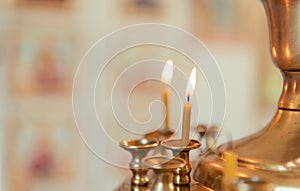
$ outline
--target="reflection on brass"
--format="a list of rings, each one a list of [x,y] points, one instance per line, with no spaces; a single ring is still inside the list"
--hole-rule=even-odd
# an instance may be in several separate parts
[[[132,159],[129,166],[133,174],[133,176],[131,180],[131,184],[133,185],[137,185],[141,186],[145,185],[149,182],[149,178],[147,177],[147,173],[148,169],[144,167],[143,166],[141,162],[142,159],[146,156],[150,149],[152,149],[158,146],[160,142],[156,139],[138,139],[136,140],[132,140],[124,141],[120,142],[120,146],[124,149],[130,152],[132,156]]]
[[[162,129],[164,130],[159,130],[149,133],[145,135],[145,138],[155,138],[159,140],[160,141],[165,140],[171,137],[174,133],[173,131],[166,129]]]
[[[173,180],[174,184],[179,185],[189,185],[191,181],[190,175],[191,169],[191,167],[189,159],[189,151],[200,147],[200,145],[199,141],[194,140],[190,140],[189,144],[185,146],[183,145],[182,144],[182,140],[178,139],[175,140],[170,140],[162,141],[161,144],[164,147],[172,151],[174,156],[178,156],[184,160],[185,160],[186,164],[184,167],[176,169],[175,173],[174,171],[174,176]]]
[[[283,71],[282,73],[284,77],[285,81],[284,79],[283,91],[281,95],[281,97],[279,101],[279,108],[286,109],[296,110],[300,110],[300,72],[287,71]]]
[[[160,141],[162,141],[170,138],[174,133],[174,132],[166,128],[165,128],[161,130],[157,130],[153,132],[147,134],[146,133],[144,137],[147,139],[151,138],[155,138],[159,140]],[[167,154],[165,149],[160,146],[158,146],[154,151],[153,155],[159,155],[166,156]]]
[[[218,148],[218,152],[210,152],[200,158],[194,173],[194,179],[200,183],[215,190],[220,190],[220,184],[224,166],[224,162],[222,158],[222,152],[229,150],[238,154],[238,170],[237,174],[240,180],[255,177],[274,185],[274,190],[287,190],[293,188],[300,189],[300,91],[300,17],[300,0],[262,0],[266,13],[270,31],[271,49],[272,57],[275,63],[282,72],[284,81],[283,91],[278,104],[278,110],[271,122],[263,129],[253,135],[247,137],[233,142],[232,148],[227,148],[226,144],[222,145]],[[248,185],[257,186],[257,182],[248,182]]]
[[[121,185],[116,189],[113,191],[151,191],[149,187],[147,186],[143,186],[133,185],[129,184],[131,183],[125,182],[123,183],[121,184],[123,185]]]
[[[179,158],[173,158],[171,159],[166,157],[160,156],[150,156],[152,157],[147,157],[143,159],[143,164],[149,168],[153,169],[154,172],[156,176],[156,178],[154,182],[151,186],[151,191],[174,191],[175,188],[173,182],[173,174],[176,169],[181,168],[185,166],[185,162],[183,159]]]
[[[238,185],[238,190],[247,191],[259,191],[257,190],[266,191],[272,191],[274,189],[274,185],[272,183],[262,180],[259,179],[255,177],[254,178],[250,178],[241,180],[239,184]]]
[[[193,182],[194,183],[192,183],[189,185],[181,186],[175,185],[175,187],[174,191],[213,191],[213,190],[204,186]]]

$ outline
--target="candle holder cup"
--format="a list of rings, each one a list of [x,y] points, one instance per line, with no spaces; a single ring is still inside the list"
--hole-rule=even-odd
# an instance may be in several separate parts
[[[200,142],[196,140],[189,140],[191,141],[187,145],[183,145],[181,139],[175,139],[171,140],[168,140],[160,142],[162,146],[172,151],[174,156],[178,156],[184,160],[186,164],[182,167],[175,170],[173,179],[173,183],[176,185],[184,186],[185,185],[189,185],[191,181],[190,173],[191,171],[191,167],[189,159],[189,152],[194,149],[196,149],[200,147]]]
[[[147,172],[149,170],[143,166],[141,161],[147,154],[150,150],[155,148],[159,145],[159,141],[156,139],[151,138],[153,139],[141,139],[122,141],[120,142],[120,146],[124,149],[130,152],[132,156],[132,159],[129,165],[131,171],[132,171],[133,175],[131,179],[131,185],[142,186],[148,185],[149,179],[147,176]]]
[[[160,190],[169,191],[174,191],[175,187],[173,183],[173,179],[174,171],[176,171],[176,169],[181,168],[185,166],[185,160],[176,157],[171,159],[163,156],[150,156],[152,157],[147,157],[143,159],[143,164],[153,170],[156,176],[155,180],[151,186],[151,191],[162,191]]]

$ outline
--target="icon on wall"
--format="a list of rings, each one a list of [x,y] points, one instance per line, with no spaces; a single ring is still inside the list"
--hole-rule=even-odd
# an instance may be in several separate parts
[[[8,185],[10,191],[41,190],[50,186],[60,188],[62,184],[68,185],[76,178],[75,174],[78,162],[75,156],[76,152],[76,131],[68,120],[57,120],[56,122],[30,120],[23,119],[25,120],[18,120],[11,123],[12,127],[9,133],[9,139],[6,144],[10,147],[7,150],[7,173]]]
[[[136,15],[144,16],[151,15],[152,17],[161,16],[162,14],[162,2],[157,0],[125,0],[122,4],[122,8],[125,15],[130,16],[138,16]]]
[[[46,31],[32,30],[18,33],[12,49],[11,63],[9,66],[9,80],[13,93],[22,94],[45,93],[62,93],[71,90],[73,70],[72,63],[74,59],[74,39],[71,34],[60,31],[59,33],[54,31]]]
[[[70,0],[16,0],[15,4],[19,7],[35,7],[52,8],[66,8],[70,7],[71,3]]]

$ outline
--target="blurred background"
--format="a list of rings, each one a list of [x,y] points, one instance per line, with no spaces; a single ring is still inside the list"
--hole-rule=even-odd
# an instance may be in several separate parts
[[[263,7],[259,0],[166,0],[162,1],[156,0],[91,0],[87,1],[79,0],[0,0],[0,131],[1,191],[44,191],[51,190],[74,191],[113,190],[131,173],[127,170],[112,166],[96,157],[85,145],[77,131],[72,112],[72,84],[76,69],[88,49],[99,39],[105,35],[127,25],[148,22],[153,22],[173,25],[188,31],[203,41],[218,63],[226,85],[226,114],[223,126],[236,139],[261,129],[270,119],[275,111],[282,84],[279,72],[273,65],[269,53],[268,34]],[[159,50],[152,47],[129,52],[125,57],[120,56],[117,62],[124,61],[139,60],[142,55],[148,57],[155,51],[166,52],[167,57],[173,55],[166,50]],[[202,105],[201,124],[209,124],[209,116],[206,112],[206,100],[205,95],[201,101]],[[109,133],[117,141],[129,138],[130,135],[124,135],[110,127]],[[103,85],[112,84],[109,81],[111,74],[107,73],[102,81]],[[111,71],[119,73],[117,64]],[[105,124],[111,127],[111,120],[107,120]],[[148,96],[142,93],[137,96]],[[100,100],[100,105],[106,101]],[[137,112],[142,108],[136,107]]]

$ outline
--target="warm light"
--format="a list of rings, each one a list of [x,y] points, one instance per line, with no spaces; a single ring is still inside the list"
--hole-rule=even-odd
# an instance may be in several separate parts
[[[164,83],[168,83],[167,84],[171,82],[173,73],[173,61],[171,60],[167,60],[161,75],[161,79]]]
[[[193,93],[195,89],[196,81],[196,68],[194,67],[190,74],[188,83],[186,89],[186,94],[188,98],[188,102]]]
[[[293,83],[293,92],[296,92],[297,84],[297,82],[295,80]]]
[[[290,51],[288,45],[285,50],[286,54],[286,57],[289,58],[290,58]]]
[[[276,47],[272,47],[272,53],[275,58],[277,58],[277,52],[275,48]]]

